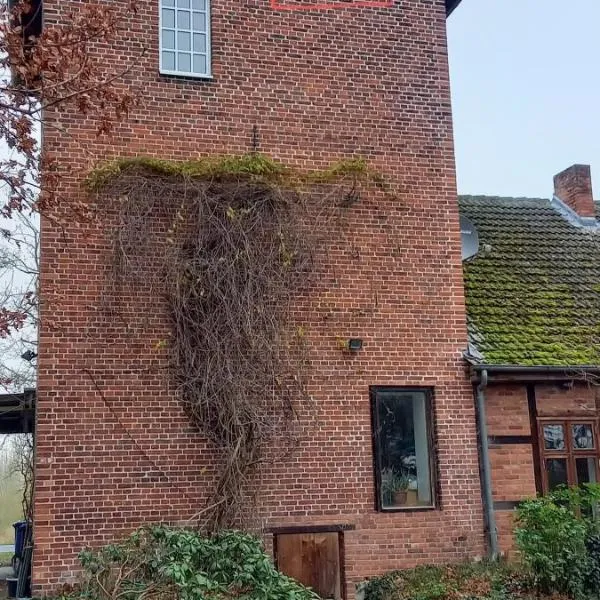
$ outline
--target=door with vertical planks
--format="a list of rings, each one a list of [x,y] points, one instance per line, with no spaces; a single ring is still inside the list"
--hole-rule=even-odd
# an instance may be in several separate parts
[[[281,534],[275,535],[275,558],[278,569],[282,572],[314,590],[322,599],[329,599],[342,600],[342,567],[341,544],[342,538],[339,532],[326,532],[324,533],[301,533]]]

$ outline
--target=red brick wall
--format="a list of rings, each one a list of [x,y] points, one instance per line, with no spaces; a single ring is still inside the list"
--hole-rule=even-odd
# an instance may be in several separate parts
[[[142,105],[109,141],[96,141],[91,123],[69,112],[56,115],[68,135],[47,128],[44,132],[45,147],[60,160],[64,199],[77,196],[81,177],[94,161],[107,156],[145,154],[174,159],[249,151],[253,124],[258,126],[261,151],[303,168],[323,167],[336,160],[361,154],[394,179],[402,193],[396,200],[365,196],[349,212],[345,235],[333,236],[317,282],[298,299],[298,316],[308,333],[312,364],[311,390],[316,408],[297,454],[275,465],[261,478],[260,526],[351,523],[357,530],[346,534],[346,573],[349,592],[361,578],[421,562],[456,560],[483,553],[482,519],[472,392],[460,360],[466,341],[443,0],[399,0],[389,9],[351,9],[322,12],[272,12],[268,0],[213,0],[213,81],[183,80],[158,75],[158,1],[141,3],[138,15],[127,15],[128,32],[101,52],[107,69],[120,69],[145,46],[146,56],[128,77],[141,91]],[[110,227],[98,222],[79,224],[70,219],[62,225],[44,219],[42,238],[42,321],[40,341],[36,463],[34,589],[38,595],[76,576],[76,554],[84,545],[106,543],[146,521],[185,521],[203,507],[213,479],[215,455],[187,421],[165,378],[166,355],[154,347],[168,333],[159,294],[142,281],[119,289],[118,302],[106,305],[106,274],[110,257]],[[437,510],[409,513],[379,514],[374,511],[369,385],[433,385],[440,503]],[[339,351],[337,336],[364,338],[364,350],[353,359]],[[60,18],[80,2],[45,0],[46,21]]]
[[[540,385],[536,386],[536,403],[539,416],[573,416],[596,415],[596,402],[597,388],[580,383],[570,387],[553,384]]]
[[[493,480],[493,496],[495,501],[509,501],[535,495],[534,460],[531,444],[491,444],[490,449],[490,458]],[[526,386],[510,385],[494,385],[486,390],[488,432],[489,436],[530,436],[530,419],[527,398]]]
[[[507,502],[516,501],[535,495],[534,455],[530,444],[495,444],[490,446],[490,459],[492,475],[493,498],[495,502]],[[517,384],[494,384],[486,389],[486,414],[488,426],[488,435],[493,436],[530,436],[531,430],[526,386]],[[509,509],[497,509],[495,513],[500,548],[502,552],[510,554],[514,547],[512,532],[513,526],[513,511]]]
[[[527,397],[527,390],[524,385],[506,384],[496,384],[485,390],[486,402],[486,412],[489,436],[510,435],[530,435],[530,418]]]
[[[503,444],[490,449],[490,457],[493,479],[493,496],[495,501],[509,501],[522,499],[536,495],[534,468],[534,458],[531,445],[527,444]]]
[[[490,457],[494,501],[504,502],[517,501],[537,494],[535,479],[534,462],[539,463],[538,451],[530,444],[498,444],[490,446]],[[518,383],[492,384],[486,391],[486,406],[489,436],[528,436],[537,433],[531,431],[531,423],[529,411],[526,385]],[[534,386],[535,404],[538,417],[553,416],[564,417],[596,416],[596,389],[583,383],[565,385],[551,382]],[[513,522],[513,511],[509,509],[500,509],[495,511],[501,551],[511,554],[514,549],[514,541],[512,536]]]

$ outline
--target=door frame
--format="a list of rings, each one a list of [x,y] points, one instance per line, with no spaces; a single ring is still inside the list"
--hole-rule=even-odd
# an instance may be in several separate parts
[[[346,582],[345,539],[345,531],[355,531],[355,525],[351,524],[334,524],[330,525],[313,525],[272,527],[265,529],[265,533],[273,534],[272,548],[273,546],[273,558],[276,569],[279,569],[277,547],[277,535],[283,535],[306,534],[333,533],[338,533],[338,546],[340,570],[340,588],[342,600],[347,600]]]

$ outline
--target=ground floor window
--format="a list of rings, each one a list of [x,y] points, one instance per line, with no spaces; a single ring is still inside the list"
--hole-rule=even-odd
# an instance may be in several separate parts
[[[576,486],[586,483],[594,483],[600,481],[598,465],[598,424],[596,419],[575,419],[546,418],[538,420],[539,432],[543,487],[545,492],[550,491],[560,485]]]
[[[433,507],[435,503],[433,456],[431,390],[425,389],[384,387],[374,387],[371,391],[377,506],[377,510],[397,510]]]

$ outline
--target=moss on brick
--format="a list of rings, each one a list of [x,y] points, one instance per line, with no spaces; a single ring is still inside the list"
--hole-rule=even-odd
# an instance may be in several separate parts
[[[292,168],[261,153],[248,153],[239,155],[214,155],[186,161],[175,161],[143,156],[118,158],[98,164],[88,175],[85,181],[86,188],[91,191],[99,191],[111,181],[130,170],[143,170],[160,176],[171,177],[184,177],[194,179],[244,177],[267,183],[271,183],[287,187],[300,187],[304,185],[333,183],[349,179],[370,183],[386,192],[391,188],[383,175],[370,167],[364,159],[358,157],[336,161],[324,169],[303,172]]]

